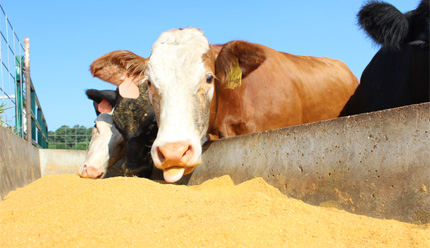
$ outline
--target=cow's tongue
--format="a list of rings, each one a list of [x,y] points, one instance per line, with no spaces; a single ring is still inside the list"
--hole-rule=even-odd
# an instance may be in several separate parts
[[[170,183],[174,183],[181,179],[184,173],[185,169],[184,167],[172,167],[163,171],[163,175],[166,182]]]

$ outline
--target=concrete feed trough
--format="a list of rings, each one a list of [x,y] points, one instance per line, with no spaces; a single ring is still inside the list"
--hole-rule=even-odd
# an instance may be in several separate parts
[[[430,223],[430,199],[428,191],[430,182],[430,102],[405,107],[341,118],[248,135],[217,141],[207,145],[203,157],[204,163],[197,167],[189,180],[188,184],[198,184],[210,178],[229,174],[236,184],[256,177],[261,177],[287,195],[314,205],[331,206],[355,213],[380,218],[394,219],[412,223]]]

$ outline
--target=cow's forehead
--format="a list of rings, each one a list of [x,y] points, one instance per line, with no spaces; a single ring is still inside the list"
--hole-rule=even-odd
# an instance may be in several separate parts
[[[191,80],[200,80],[201,75],[197,75],[203,73],[205,69],[203,62],[202,56],[209,51],[210,47],[207,39],[200,30],[191,28],[180,30],[171,30],[163,33],[158,40],[154,43],[151,56],[148,63],[149,71],[156,80],[160,80],[161,82],[166,81],[182,79]]]

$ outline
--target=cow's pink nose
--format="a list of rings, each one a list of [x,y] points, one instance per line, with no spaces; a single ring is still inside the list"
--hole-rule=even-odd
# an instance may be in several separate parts
[[[93,167],[89,166],[88,166],[85,164],[82,171],[79,175],[84,178],[90,178],[94,179],[101,178],[103,176],[104,172],[102,171],[100,171]]]
[[[187,164],[193,155],[194,151],[191,145],[187,142],[171,142],[173,143],[168,143],[164,145],[157,148],[157,154],[164,170],[173,166],[187,166]]]

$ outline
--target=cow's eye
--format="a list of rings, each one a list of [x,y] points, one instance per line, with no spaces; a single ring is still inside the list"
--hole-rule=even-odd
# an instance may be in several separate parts
[[[208,83],[212,83],[213,79],[213,75],[210,75],[206,77],[206,82]]]
[[[148,80],[147,81],[148,86],[151,86],[151,82],[152,81]]]

